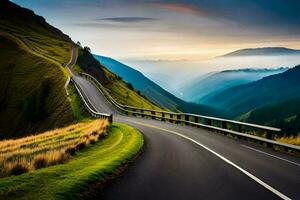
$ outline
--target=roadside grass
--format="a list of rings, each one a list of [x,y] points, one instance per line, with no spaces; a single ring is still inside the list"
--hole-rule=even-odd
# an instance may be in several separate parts
[[[92,183],[105,183],[107,177],[115,174],[121,166],[136,155],[141,149],[143,145],[143,139],[142,134],[135,129],[125,124],[114,123],[110,128],[107,136],[99,142],[94,145],[89,145],[81,151],[80,151],[73,156],[65,163],[41,169],[17,176],[6,177],[0,179],[0,199],[36,199],[40,200],[47,199],[76,199],[80,198]]]
[[[138,107],[142,108],[159,110],[163,110],[162,108],[156,105],[145,97],[140,94],[136,91],[132,89],[130,89],[126,83],[120,79],[114,74],[105,68],[104,67],[104,72],[108,78],[108,79],[112,81],[110,83],[105,85],[106,88],[112,97],[118,102],[125,105]]]
[[[290,144],[296,145],[300,145],[300,133],[296,136],[292,136],[280,137],[276,138],[276,142],[277,141]]]
[[[63,128],[49,131],[35,135],[24,137],[25,138],[6,140],[0,141],[0,177],[13,175],[17,175],[49,166],[65,162],[70,156],[90,143],[95,143],[106,132],[108,124],[107,120],[94,120],[73,125]]]
[[[86,108],[84,106],[82,100],[78,94],[75,87],[71,82],[68,86],[67,91],[68,89],[70,103],[71,103],[72,110],[75,118],[75,120],[79,122],[83,120],[92,119],[92,117],[88,112]]]

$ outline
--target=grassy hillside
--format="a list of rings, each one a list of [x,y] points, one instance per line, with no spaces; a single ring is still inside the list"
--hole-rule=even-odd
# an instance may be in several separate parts
[[[24,137],[19,139],[15,139],[0,141],[0,152],[1,156],[0,163],[0,177],[3,177],[13,175],[17,175],[54,165],[63,163],[70,158],[70,156],[90,144],[95,144],[99,139],[105,135],[109,124],[107,120],[96,120],[75,124],[67,127],[53,130],[35,135]]]
[[[32,11],[20,7],[8,1],[2,1],[0,5],[0,41],[1,45],[0,52],[0,104],[1,108],[0,113],[0,138],[5,138],[18,137],[30,132],[32,133],[46,130],[50,128],[59,127],[74,121],[73,113],[64,88],[67,72],[61,65],[69,60],[71,47],[73,44],[69,37],[65,35],[57,29],[51,26],[41,17],[35,15]]]
[[[88,73],[92,75],[98,79],[98,81],[102,83],[106,88],[114,99],[115,99],[120,103],[127,105],[145,108],[157,109],[159,110],[164,109],[163,106],[160,106],[147,98],[139,91],[135,90],[131,84],[126,84],[119,76],[115,74],[110,71],[96,60],[87,50],[80,49],[78,59],[76,65],[74,69],[78,71],[83,71]]]
[[[30,132],[34,132],[46,130],[50,128],[57,127],[67,124],[73,121],[73,114],[64,89],[66,78],[61,70],[51,62],[34,55],[22,48],[14,41],[0,35],[0,42],[6,47],[0,49],[0,95],[0,105],[1,109],[0,114],[0,137],[5,138],[18,137]]]
[[[258,81],[234,87],[228,89],[214,96],[209,99],[209,104],[217,107],[225,109],[235,115],[239,115],[254,109],[264,106],[268,104],[278,103],[283,101],[288,100],[296,96],[300,93],[300,66],[296,66],[283,73],[278,74],[266,77]]]
[[[110,128],[106,137],[102,138],[94,144],[88,144],[82,149],[78,150],[75,154],[71,155],[67,161],[61,164],[40,169],[27,173],[16,176],[5,177],[0,179],[0,199],[4,199],[8,200],[13,199],[50,200],[59,199],[79,199],[83,197],[88,198],[91,189],[95,182],[98,186],[105,183],[108,179],[120,172],[120,168],[140,151],[143,145],[143,139],[142,134],[135,129],[123,124],[113,124]],[[97,121],[83,123],[62,129],[62,133],[58,130],[46,133],[51,136],[51,139],[55,139],[56,144],[61,139],[65,145],[69,137],[72,143],[79,138],[75,137],[93,132],[93,129],[102,128],[97,125]],[[45,135],[41,134],[36,142],[41,145],[47,143]],[[21,142],[31,144],[28,140],[33,138],[25,138]],[[58,137],[55,132],[59,135],[63,135],[65,137]],[[21,141],[16,141],[17,145]]]
[[[282,128],[283,132],[287,135],[297,135],[300,131],[300,97],[296,97],[291,99],[277,103],[267,105],[263,107],[255,109],[243,115],[239,118],[240,120],[252,123],[262,124]]]
[[[126,82],[132,84],[134,88],[138,89],[140,91],[146,96],[154,102],[155,102],[160,105],[169,109],[170,110],[176,111],[177,109],[177,105],[175,101],[176,97],[166,91],[162,88],[146,77],[140,72],[113,59],[107,57],[99,56],[95,56],[95,57],[100,63],[119,76]]]

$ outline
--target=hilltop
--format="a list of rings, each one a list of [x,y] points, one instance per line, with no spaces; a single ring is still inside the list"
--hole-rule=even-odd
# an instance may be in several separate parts
[[[76,45],[68,36],[58,29],[48,24],[44,18],[35,14],[33,11],[23,8],[9,1],[2,1],[0,5],[0,44],[1,42],[0,54],[0,138],[13,138],[64,126],[76,122],[80,120],[78,112],[84,111],[80,106],[80,101],[71,84],[68,89],[72,95],[68,96],[64,87],[67,79],[70,75],[64,66],[70,59],[72,47]],[[79,55],[75,68],[95,75],[110,91],[113,96],[122,103],[136,106],[140,106],[150,108],[161,109],[152,102],[142,96],[133,88],[131,88],[116,75],[112,73],[95,60],[91,54],[79,47],[78,53]]]
[[[289,55],[300,55],[300,50],[287,48],[283,47],[266,47],[262,48],[252,48],[242,49],[232,52],[226,54],[218,57],[228,57],[245,56],[270,56]]]
[[[65,91],[64,86],[67,76],[66,70],[62,68],[61,64],[67,62],[70,58],[70,50],[73,43],[70,38],[57,29],[48,24],[43,17],[35,15],[32,11],[23,8],[9,1],[2,1],[0,7],[0,41],[1,45],[0,54],[0,104],[1,108],[0,115],[0,128],[1,138],[18,137],[31,132],[32,133],[46,130],[50,128],[59,127],[71,123],[75,120],[73,116],[72,110]]]

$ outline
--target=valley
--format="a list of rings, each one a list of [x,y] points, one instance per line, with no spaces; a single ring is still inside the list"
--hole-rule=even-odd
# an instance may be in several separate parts
[[[3,0],[0,4],[0,199],[10,200],[29,199],[43,200],[86,199],[179,199],[280,199],[289,200],[299,198],[300,162],[300,67],[299,63],[300,53],[297,33],[298,17],[297,3],[289,2],[273,4],[254,1],[164,1],[66,1]]]

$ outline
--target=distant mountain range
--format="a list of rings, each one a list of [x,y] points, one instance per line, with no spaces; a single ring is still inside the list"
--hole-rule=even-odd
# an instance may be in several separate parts
[[[248,69],[228,70],[217,72],[210,73],[204,76],[199,77],[189,82],[180,89],[182,96],[184,100],[199,103],[203,102],[206,99],[221,92],[226,89],[235,86],[252,82],[260,79],[267,76],[284,72],[289,68],[276,68],[274,69]]]
[[[110,70],[118,75],[126,82],[132,84],[134,88],[138,90],[148,98],[157,104],[166,108],[173,111],[178,111],[195,113],[208,115],[221,116],[225,116],[227,115],[217,109],[210,108],[209,106],[199,105],[201,104],[189,103],[184,101],[178,98],[161,87],[145,76],[140,72],[118,61],[111,58],[106,57],[97,55],[93,55],[99,62]]]
[[[236,116],[250,111],[257,108],[287,100],[296,96],[300,94],[300,65],[279,74],[269,76],[262,79],[254,82],[233,87],[229,88],[218,94],[205,99],[205,104],[218,108],[222,108]]]
[[[270,56],[289,55],[300,55],[300,50],[295,49],[291,49],[282,47],[267,47],[263,48],[255,48],[241,49],[218,57],[230,57],[247,56]]]
[[[201,83],[192,85],[192,89],[185,88],[189,92],[197,88],[205,93],[210,90],[209,94],[201,98],[201,103],[189,103],[178,98],[162,88],[136,70],[111,58],[95,55],[95,58],[103,65],[113,72],[119,75],[126,82],[132,84],[134,88],[141,91],[147,97],[156,103],[169,109],[175,111],[189,112],[207,115],[233,118],[244,121],[249,122],[268,125],[282,128],[286,134],[294,134],[300,131],[300,94],[300,65],[293,68],[261,69],[251,69],[229,70],[208,74],[201,78]]]

